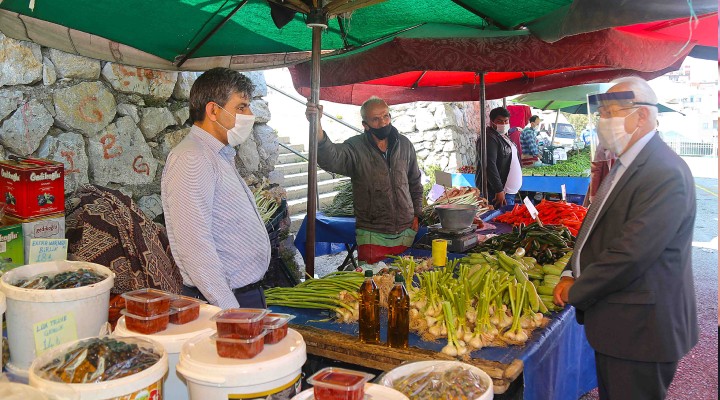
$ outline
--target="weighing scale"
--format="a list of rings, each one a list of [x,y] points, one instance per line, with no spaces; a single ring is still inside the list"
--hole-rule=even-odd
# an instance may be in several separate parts
[[[433,239],[443,239],[448,241],[447,251],[450,253],[464,253],[476,246],[478,243],[478,238],[476,232],[477,225],[473,225],[459,230],[452,230],[444,229],[439,223],[428,226],[428,233],[422,238],[418,242],[415,247],[426,249],[431,249]]]

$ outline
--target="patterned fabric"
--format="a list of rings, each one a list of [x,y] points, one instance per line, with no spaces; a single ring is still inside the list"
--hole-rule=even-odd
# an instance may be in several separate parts
[[[535,132],[532,128],[527,128],[522,131],[520,138],[521,145],[522,149],[522,155],[535,156],[539,155],[538,141]]]
[[[145,216],[131,198],[118,191],[94,185],[84,185],[66,199],[66,236],[69,241],[68,258],[96,263],[106,266],[116,274],[112,293],[122,293],[142,288],[155,288],[174,293],[180,293],[182,281],[178,270],[171,256],[168,239],[163,229]]]
[[[236,150],[232,147],[224,144],[197,126],[193,126],[186,138],[172,150],[168,156],[161,183],[162,201],[168,235],[174,259],[178,266],[185,285],[198,288],[211,304],[224,308],[238,307],[238,301],[231,290],[243,287],[261,280],[267,271],[270,262],[271,250],[268,233],[256,207],[254,196],[239,174],[235,162]]]
[[[403,252],[412,245],[417,232],[411,229],[407,229],[398,234],[386,234],[360,229],[356,229],[356,241],[358,245],[358,259],[367,263],[372,264],[376,263],[386,258],[390,255],[395,255]]]

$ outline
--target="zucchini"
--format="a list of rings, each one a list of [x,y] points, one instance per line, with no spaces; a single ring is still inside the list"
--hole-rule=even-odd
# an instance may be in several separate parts
[[[547,275],[554,275],[559,277],[562,273],[564,269],[565,268],[559,268],[552,264],[547,264],[542,266],[543,272]]]
[[[554,287],[549,286],[545,285],[542,285],[537,287],[537,291],[539,295],[552,296],[554,291]]]

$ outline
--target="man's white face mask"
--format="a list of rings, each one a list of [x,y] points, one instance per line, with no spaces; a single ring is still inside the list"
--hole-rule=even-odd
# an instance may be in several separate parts
[[[496,124],[496,128],[497,132],[504,135],[505,134],[507,134],[510,128],[510,125],[508,124]]]
[[[251,133],[254,125],[255,119],[254,115],[235,114],[235,125],[229,129],[216,121],[215,122],[222,127],[227,130],[227,139],[229,145],[234,147],[243,143],[247,140]],[[218,104],[219,107],[224,111],[232,115],[231,113]]]
[[[631,134],[625,131],[625,119],[638,110],[637,107],[634,111],[623,117],[600,118],[598,122],[597,132],[600,143],[603,147],[614,152],[615,154],[620,155],[626,148],[632,137],[639,128],[638,126]]]

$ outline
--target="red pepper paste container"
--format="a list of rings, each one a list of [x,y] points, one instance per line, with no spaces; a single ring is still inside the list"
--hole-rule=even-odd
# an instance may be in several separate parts
[[[128,330],[143,334],[152,334],[163,331],[167,328],[171,314],[167,313],[148,317],[135,315],[127,311],[129,310],[124,309],[120,311],[125,317],[125,323]]]
[[[211,338],[215,342],[218,355],[221,357],[239,359],[251,359],[261,353],[264,347],[264,338],[267,332],[268,331],[262,330],[260,334],[252,338],[247,339],[235,337],[220,337],[215,333]]]
[[[374,377],[374,375],[340,368],[328,367],[322,369],[307,379],[307,382],[313,386],[314,400],[363,400],[365,393],[365,383]]]
[[[240,308],[234,308],[221,311],[211,318],[216,322],[217,328],[217,334],[219,338],[251,339],[257,337],[263,330],[263,319],[270,311],[266,309]]]
[[[64,164],[50,160],[21,157],[17,160],[6,160],[0,161],[0,201],[6,203],[6,214],[24,220],[64,212]]]
[[[204,301],[184,296],[178,296],[170,302],[170,324],[180,325],[188,323],[197,319],[200,313],[200,304],[207,303]]]
[[[170,310],[170,301],[177,296],[166,292],[154,289],[141,289],[124,293],[122,295],[126,303],[126,308],[128,312],[137,316],[148,317],[159,315],[168,314]]]
[[[263,320],[264,329],[268,332],[264,339],[265,344],[276,344],[286,337],[288,328],[288,322],[296,317],[290,314],[270,313]]]

